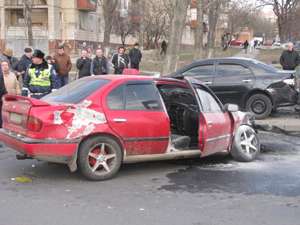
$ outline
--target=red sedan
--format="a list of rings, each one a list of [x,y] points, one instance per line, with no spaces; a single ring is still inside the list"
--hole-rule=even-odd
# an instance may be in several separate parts
[[[40,100],[25,97],[8,95],[4,97],[3,110],[3,127],[0,131],[0,140],[19,153],[17,159],[36,159],[59,163],[67,164],[72,172],[79,169],[86,178],[93,180],[102,180],[111,178],[117,173],[122,163],[156,160],[175,159],[207,156],[219,152],[228,152],[238,161],[253,161],[260,151],[259,140],[255,131],[251,126],[250,115],[238,111],[238,107],[230,104],[223,106],[214,94],[204,85],[192,80],[179,80],[167,78],[155,78],[139,76],[108,76],[90,77],[78,80],[46,96]]]

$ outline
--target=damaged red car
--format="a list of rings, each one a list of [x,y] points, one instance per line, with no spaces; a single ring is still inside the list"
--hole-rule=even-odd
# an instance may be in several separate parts
[[[238,106],[229,104],[224,106],[212,92],[204,85],[195,80],[187,79],[180,80],[169,78],[155,78],[143,76],[122,76],[108,75],[90,77],[78,80],[46,96],[40,100],[18,96],[8,95],[4,97],[3,110],[3,127],[0,131],[0,140],[8,146],[18,152],[17,159],[35,159],[66,164],[72,172],[79,169],[84,176],[91,180],[103,180],[111,178],[117,173],[123,163],[128,163],[144,161],[177,159],[207,156],[219,152],[228,152],[238,161],[253,161],[260,152],[260,145],[258,137],[252,126],[251,115],[238,111]]]

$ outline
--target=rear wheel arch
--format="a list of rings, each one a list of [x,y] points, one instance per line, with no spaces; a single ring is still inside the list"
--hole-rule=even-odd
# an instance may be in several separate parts
[[[263,90],[259,89],[256,89],[252,90],[248,93],[247,94],[244,98],[243,105],[244,110],[246,108],[246,104],[250,97],[256,94],[263,94],[267,96],[271,100],[273,108],[274,106],[274,100],[268,91]]]
[[[81,139],[71,160],[69,161],[68,166],[71,172],[73,172],[77,171],[78,167],[78,155],[81,145],[88,140],[97,137],[105,137],[113,139],[120,147],[122,151],[124,158],[124,146],[121,141],[117,136],[107,133],[105,133],[97,132],[84,137]]]

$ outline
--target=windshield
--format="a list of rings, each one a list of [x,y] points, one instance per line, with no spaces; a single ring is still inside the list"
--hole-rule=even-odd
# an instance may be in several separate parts
[[[85,99],[95,91],[99,89],[108,83],[109,83],[109,80],[101,79],[79,79],[61,88],[56,91],[49,94],[42,98],[42,100],[49,102],[71,103],[74,104],[78,103]]]

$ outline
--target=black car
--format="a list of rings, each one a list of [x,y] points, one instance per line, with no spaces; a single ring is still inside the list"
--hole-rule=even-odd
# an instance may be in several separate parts
[[[295,104],[297,100],[298,93],[295,87],[296,82],[293,73],[295,71],[285,71],[279,70],[270,65],[268,65],[254,59],[234,57],[230,58],[225,58],[211,59],[196,61],[178,70],[169,76],[174,77],[191,77],[200,80],[211,88],[224,104],[229,103],[237,104],[242,110],[252,112],[258,120],[269,116],[277,107]]]

